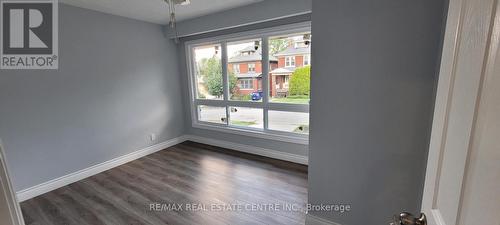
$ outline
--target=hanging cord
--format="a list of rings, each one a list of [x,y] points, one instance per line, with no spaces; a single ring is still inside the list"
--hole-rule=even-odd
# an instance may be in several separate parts
[[[169,12],[170,16],[169,27],[173,30],[175,35],[174,40],[174,41],[177,45],[179,42],[178,33],[176,27],[175,9],[175,4],[173,0],[165,0],[165,1],[169,6]]]

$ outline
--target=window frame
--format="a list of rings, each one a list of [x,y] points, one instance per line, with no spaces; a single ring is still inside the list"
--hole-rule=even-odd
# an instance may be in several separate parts
[[[309,135],[283,131],[271,130],[268,127],[268,110],[309,113],[309,104],[275,103],[269,101],[269,70],[269,38],[280,35],[287,35],[296,33],[311,32],[311,22],[304,22],[299,23],[279,26],[268,28],[249,31],[193,40],[185,42],[186,61],[187,67],[192,127],[247,136],[281,141],[307,145],[309,141]],[[229,96],[228,75],[228,68],[227,43],[246,40],[250,39],[261,39],[262,43],[262,90],[264,92],[262,101],[238,101],[230,100]],[[203,99],[196,99],[197,93],[196,83],[192,81],[196,79],[194,60],[194,48],[213,44],[220,44],[221,48],[221,59],[223,75],[224,91],[223,100]],[[230,117],[230,107],[240,107],[261,108],[263,112],[263,117],[264,129],[245,128],[229,125]],[[226,107],[227,124],[218,124],[202,121],[198,121],[198,113],[197,107],[200,105]]]
[[[255,73],[256,71],[256,63],[248,63],[247,66],[248,69],[248,73]],[[252,68],[252,70],[249,69]]]
[[[253,87],[253,78],[243,78],[238,80],[240,84],[249,84],[248,86],[250,87],[246,87],[246,85],[241,85],[238,87],[242,90],[251,90],[255,89]]]
[[[240,64],[239,63],[235,63],[234,65],[233,63],[233,72],[236,74],[240,74]]]
[[[296,67],[296,61],[295,56],[285,56],[285,67]]]
[[[311,64],[310,58],[311,60],[310,54],[304,54],[303,57],[303,66],[307,66]],[[306,61],[307,63],[307,64],[305,63]],[[307,61],[306,59],[307,57]]]

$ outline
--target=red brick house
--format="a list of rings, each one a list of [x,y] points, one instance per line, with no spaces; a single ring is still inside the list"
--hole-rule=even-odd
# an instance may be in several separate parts
[[[242,95],[247,95],[257,91],[262,91],[262,54],[261,49],[255,50],[256,47],[250,46],[240,51],[238,55],[228,59],[228,71],[234,73],[238,80],[237,83],[238,91],[233,94]],[[278,66],[278,60],[274,57],[270,55],[270,70],[275,70]]]
[[[270,86],[271,96],[273,97],[277,96],[282,97],[288,96],[289,82],[291,75],[295,70],[297,68],[305,66],[310,65],[311,62],[310,53],[311,50],[310,45],[306,45],[304,41],[296,41],[288,47],[282,51],[273,55],[278,59],[278,68],[270,70]]]

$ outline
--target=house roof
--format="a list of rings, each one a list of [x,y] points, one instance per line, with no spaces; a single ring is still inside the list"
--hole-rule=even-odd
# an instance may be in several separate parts
[[[240,53],[239,55],[229,58],[228,61],[229,63],[244,62],[261,61],[262,59],[262,55],[260,47],[257,51],[255,51],[253,46],[249,46],[244,49],[239,51]],[[277,58],[273,56],[269,56],[269,61],[277,61]],[[240,54],[243,52],[253,52],[252,54],[248,54],[244,55]]]
[[[307,47],[301,47],[295,48],[295,46],[291,45],[293,46],[290,46],[284,50],[273,55],[276,56],[294,55],[309,54],[310,54],[311,50],[310,45]]]
[[[237,78],[254,78],[261,77],[262,73],[238,73],[240,74],[235,74]]]
[[[271,71],[270,72],[270,73],[278,75],[276,74],[289,74],[293,73],[296,69],[296,67],[281,67],[283,68],[278,68]]]

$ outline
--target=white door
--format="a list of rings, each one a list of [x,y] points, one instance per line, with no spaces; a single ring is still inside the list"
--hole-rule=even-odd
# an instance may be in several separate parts
[[[12,186],[10,182],[6,164],[5,161],[5,155],[0,142],[0,225],[23,225],[24,223],[18,203],[13,191],[12,190]]]
[[[498,0],[450,0],[437,93],[424,190],[422,210],[427,216],[428,225],[500,225],[500,154],[500,55],[499,51],[500,23],[500,6]]]

